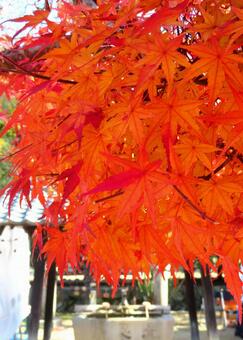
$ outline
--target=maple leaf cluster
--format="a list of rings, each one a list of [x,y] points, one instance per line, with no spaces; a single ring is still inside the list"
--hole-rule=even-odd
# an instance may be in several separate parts
[[[1,90],[18,98],[18,105],[2,133],[15,126],[19,140],[10,157],[13,165],[12,180],[6,189],[11,201],[18,191],[30,203],[35,198],[39,198],[45,209],[46,226],[36,228],[37,241],[44,229],[48,239],[42,250],[47,255],[48,268],[55,259],[62,276],[69,262],[75,269],[79,267],[81,257],[89,262],[92,275],[99,281],[102,276],[116,288],[121,273],[132,272],[135,278],[142,271],[148,274],[151,265],[158,266],[162,272],[169,263],[173,273],[180,265],[192,272],[192,263],[196,259],[215,270],[222,265],[229,288],[239,303],[242,291],[239,276],[239,263],[243,254],[243,175],[242,162],[243,132],[242,95],[243,91],[242,62],[243,4],[238,0],[140,0],[101,0],[92,8],[82,4],[74,6],[62,1],[56,10],[57,21],[49,20],[49,8],[16,20],[24,23],[24,29],[17,33],[11,43],[13,47],[8,53],[1,51]],[[214,266],[209,258],[214,255],[219,258]]]

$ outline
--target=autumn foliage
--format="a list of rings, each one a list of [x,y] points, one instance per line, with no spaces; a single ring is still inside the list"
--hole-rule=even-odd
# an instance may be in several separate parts
[[[55,260],[62,275],[69,263],[75,268],[79,267],[81,254],[90,264],[91,271],[97,280],[103,275],[109,283],[116,287],[121,273],[132,272],[136,278],[142,270],[147,273],[152,265],[159,265],[161,271],[170,263],[172,273],[181,265],[190,271],[194,260],[198,259],[204,267],[207,263],[215,271],[222,265],[228,287],[239,302],[242,291],[239,275],[239,263],[243,254],[243,168],[242,57],[243,5],[241,0],[112,0],[99,0],[94,8],[81,4],[74,6],[61,0],[55,13],[56,20],[49,20],[50,7],[16,20],[23,23],[24,28],[13,37],[2,37],[6,48],[1,53],[1,91],[18,98],[18,105],[3,133],[12,127],[16,129],[18,141],[10,156],[13,165],[12,180],[6,189],[11,201],[18,191],[29,203],[37,197],[45,208],[46,226],[39,224],[36,230],[36,243],[40,244],[43,229],[49,238],[42,250],[47,256],[48,266]],[[213,254],[219,258],[215,265],[209,260]]]

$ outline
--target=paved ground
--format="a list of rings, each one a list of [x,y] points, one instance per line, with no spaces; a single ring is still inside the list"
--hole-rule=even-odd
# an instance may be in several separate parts
[[[190,335],[189,322],[188,313],[184,312],[172,312],[175,319],[174,336],[174,340],[190,340]],[[217,321],[219,336],[220,340],[240,340],[240,338],[234,336],[234,329],[233,327],[229,327],[227,328],[223,327],[223,320],[219,317],[218,316]],[[200,334],[200,340],[208,340],[205,321],[204,313],[198,313],[198,318]]]
[[[175,319],[174,336],[174,340],[190,340],[190,334],[188,314],[185,312],[172,312]],[[74,334],[73,332],[71,316],[67,316],[65,319],[57,321],[52,334],[51,340],[74,340]],[[217,321],[218,325],[219,333],[220,340],[240,340],[240,338],[234,336],[234,328],[223,328],[223,324],[221,318],[218,317]],[[199,321],[200,336],[200,340],[208,340],[206,329],[205,321],[203,313],[199,313],[198,317]],[[42,334],[44,333],[40,329],[39,336],[39,340],[42,340],[43,338]],[[109,339],[112,340],[117,340],[115,339]]]

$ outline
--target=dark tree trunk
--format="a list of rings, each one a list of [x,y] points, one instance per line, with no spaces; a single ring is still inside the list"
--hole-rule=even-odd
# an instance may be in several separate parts
[[[44,276],[45,262],[43,258],[39,257],[39,252],[35,251],[34,255],[34,259],[33,263],[34,267],[34,279],[32,285],[30,304],[31,304],[31,310],[30,315],[28,319],[28,328],[29,340],[37,340],[38,336],[39,323],[41,311],[42,294],[43,288],[43,280]]]
[[[56,276],[56,265],[53,263],[50,269],[48,274],[47,285],[46,299],[45,306],[45,312],[44,331],[44,335],[43,340],[50,340],[53,324],[53,305],[54,295]]]
[[[202,268],[201,267],[202,286],[204,299],[205,311],[206,322],[208,335],[209,340],[219,340],[219,337],[217,329],[216,318],[215,307],[213,289],[212,283],[211,281],[209,268],[210,267],[206,266],[205,274],[204,272]]]
[[[189,314],[190,320],[190,322],[191,340],[198,340],[200,339],[198,325],[197,315],[195,299],[194,284],[193,280],[188,272],[185,269],[185,284],[186,296]]]

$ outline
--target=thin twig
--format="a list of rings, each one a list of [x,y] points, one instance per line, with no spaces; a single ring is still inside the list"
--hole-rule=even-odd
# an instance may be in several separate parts
[[[183,199],[186,203],[198,213],[202,219],[209,222],[214,224],[218,224],[219,222],[216,221],[210,217],[204,212],[199,209],[184,193],[175,185],[173,185],[173,187],[176,191]]]
[[[0,157],[0,162],[5,160],[21,152],[31,146],[32,146],[32,142],[31,144],[29,144],[21,149],[16,151],[17,152],[14,152],[1,158]]]
[[[72,141],[63,145],[58,148],[52,150],[53,152],[57,152],[57,151],[69,146],[70,146],[79,140],[77,139],[76,139]]]
[[[103,202],[107,200],[118,196],[123,194],[125,192],[123,191],[120,189],[120,190],[113,194],[99,199],[95,200],[95,203],[98,203]]]
[[[230,152],[226,153],[226,157],[227,157],[219,166],[210,173],[207,175],[198,177],[198,178],[206,180],[210,180],[212,177],[214,175],[224,168],[228,163],[230,163],[237,153],[237,150],[233,148],[231,148],[228,150],[232,152],[228,153]]]

